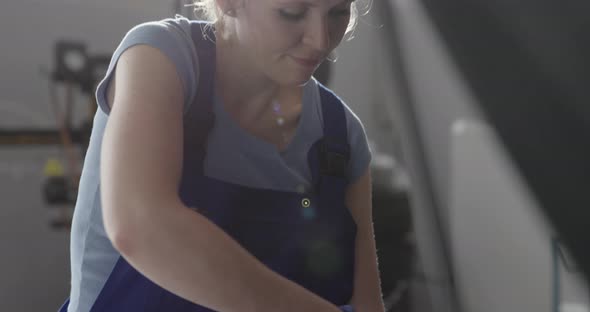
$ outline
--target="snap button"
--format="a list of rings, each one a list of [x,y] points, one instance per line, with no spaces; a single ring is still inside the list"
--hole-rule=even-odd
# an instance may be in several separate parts
[[[306,190],[305,185],[301,184],[297,186],[295,190],[296,190],[296,192],[301,194],[305,193]]]
[[[309,199],[307,198],[303,198],[305,199],[302,199],[301,203],[304,208],[306,208],[310,207],[311,203]]]

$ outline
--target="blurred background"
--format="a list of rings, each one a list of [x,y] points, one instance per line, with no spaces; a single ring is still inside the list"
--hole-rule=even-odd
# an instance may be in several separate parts
[[[492,4],[451,0],[439,5],[434,1],[375,0],[370,10],[360,18],[353,40],[340,44],[337,62],[323,64],[315,76],[339,94],[363,122],[372,147],[374,221],[384,302],[388,311],[418,312],[441,311],[588,312],[590,300],[584,273],[588,273],[588,257],[583,248],[589,240],[588,197],[590,173],[587,162],[589,135],[588,94],[582,91],[587,80],[587,33],[590,10],[580,1],[524,1],[519,5],[502,0]],[[193,12],[179,0],[51,0],[21,0],[0,2],[0,247],[0,311],[56,311],[69,294],[69,229],[79,174],[96,107],[93,90],[106,71],[112,53],[128,30],[139,23],[181,15],[194,18]]]

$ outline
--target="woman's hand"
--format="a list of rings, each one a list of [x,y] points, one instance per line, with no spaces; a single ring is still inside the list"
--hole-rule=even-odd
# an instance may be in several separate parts
[[[342,306],[338,307],[340,308],[342,312],[354,312],[354,310],[352,306],[350,305],[344,305],[346,306]]]

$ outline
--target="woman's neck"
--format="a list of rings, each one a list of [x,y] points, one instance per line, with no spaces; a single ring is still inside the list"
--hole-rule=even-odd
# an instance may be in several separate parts
[[[232,46],[231,40],[224,40],[218,37],[217,41],[216,58],[216,89],[217,93],[221,98],[226,108],[228,108],[243,121],[247,123],[255,120],[272,110],[273,101],[278,101],[286,105],[291,103],[300,101],[302,93],[302,87],[285,88],[274,82],[248,62],[240,50],[236,46]]]

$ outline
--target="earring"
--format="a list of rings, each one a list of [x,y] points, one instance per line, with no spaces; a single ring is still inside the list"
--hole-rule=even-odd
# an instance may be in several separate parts
[[[337,61],[338,57],[338,55],[336,51],[334,50],[332,51],[331,51],[326,59],[330,62],[335,63]]]
[[[236,13],[235,9],[230,9],[226,11],[225,14],[226,15],[233,17],[236,17]]]

